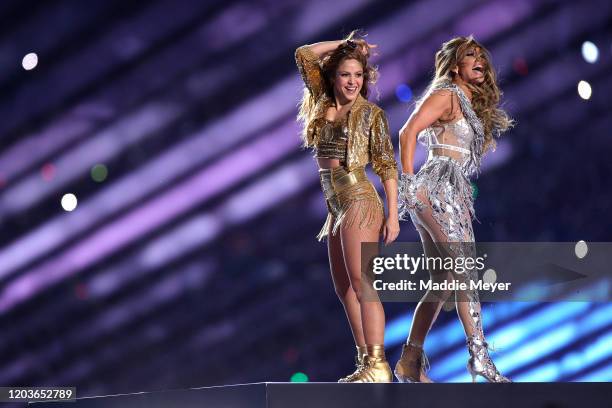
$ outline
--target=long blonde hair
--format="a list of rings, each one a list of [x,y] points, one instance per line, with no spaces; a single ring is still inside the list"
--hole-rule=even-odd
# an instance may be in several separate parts
[[[333,86],[333,79],[338,68],[344,60],[350,59],[354,59],[360,62],[363,68],[363,84],[360,93],[366,100],[370,92],[368,84],[375,84],[378,78],[378,68],[368,64],[368,56],[364,55],[360,48],[352,46],[346,41],[351,40],[357,40],[365,38],[367,35],[363,30],[353,30],[335,50],[321,60],[321,73],[324,85],[324,94],[328,99],[333,101],[334,97]],[[302,126],[302,138],[304,146],[308,146],[306,134],[308,123],[314,118],[316,102],[318,102],[310,92],[306,86],[303,90],[303,95],[299,104],[298,121]]]
[[[489,149],[495,149],[496,142],[493,136],[497,137],[516,123],[499,105],[502,93],[497,83],[497,76],[492,64],[490,52],[471,36],[467,37],[460,36],[443,43],[441,48],[435,53],[435,75],[429,87],[431,89],[442,82],[453,81],[456,74],[453,70],[465,55],[466,51],[471,47],[476,47],[480,49],[482,58],[486,61],[484,72],[484,81],[478,85],[466,84],[472,93],[472,108],[483,124],[484,130],[484,137],[483,154]]]

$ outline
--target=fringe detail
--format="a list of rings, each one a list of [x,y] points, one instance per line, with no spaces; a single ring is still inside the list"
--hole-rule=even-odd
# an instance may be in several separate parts
[[[367,228],[373,225],[382,215],[382,207],[379,202],[369,199],[367,200],[359,200],[351,202],[346,209],[343,208],[341,215],[334,224],[332,234],[336,234],[341,225],[345,228],[350,228],[358,221],[359,229]]]
[[[332,218],[333,218],[332,214],[328,213],[326,220],[322,228],[316,237],[317,241],[321,242],[322,241],[328,236],[329,226],[330,228]]]
[[[410,211],[416,208],[417,204],[415,185],[416,177],[413,175],[401,174],[398,183],[398,216],[399,220],[406,221],[410,220]]]
[[[425,96],[421,99],[424,100],[432,93],[439,90],[450,90],[456,93],[459,99],[461,109],[464,116],[474,132],[474,137],[471,142],[470,149],[470,158],[463,166],[467,175],[478,175],[480,171],[481,160],[484,153],[484,142],[485,138],[483,125],[480,119],[473,110],[471,103],[461,88],[448,79],[435,85],[426,91]],[[428,128],[418,135],[418,140],[422,143],[428,146],[429,142],[429,132],[432,131]]]
[[[420,213],[428,206],[431,210],[432,218],[451,241],[463,242],[473,240],[473,234],[471,220],[477,220],[474,209],[472,186],[467,176],[462,170],[461,165],[453,159],[445,156],[436,156],[424,165],[413,179],[405,186],[399,186],[403,196],[401,201],[405,201],[400,208],[408,215],[418,218]],[[420,202],[419,195],[425,195],[429,202]]]
[[[341,204],[339,213],[335,214],[335,218],[332,228],[332,234],[334,237],[340,228],[350,228],[358,222],[359,229],[371,227],[376,221],[384,219],[384,212],[382,204],[375,189],[370,182],[360,182],[338,194],[338,199]],[[319,242],[324,240],[328,235],[329,228],[332,223],[333,214],[328,213],[325,223],[317,236]]]
[[[457,198],[468,209],[471,219],[476,219],[473,203],[473,189],[471,183],[466,175],[462,170],[461,165],[453,160],[444,156],[439,156],[426,163],[426,164],[417,175],[415,180],[412,181],[416,189],[423,187],[427,189],[428,195],[431,199],[435,197],[446,204],[455,205]],[[453,187],[449,192],[448,188],[449,186]]]

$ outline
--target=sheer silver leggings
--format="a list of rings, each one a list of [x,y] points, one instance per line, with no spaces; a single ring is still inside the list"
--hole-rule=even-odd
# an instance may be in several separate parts
[[[438,157],[425,165],[416,177],[409,189],[410,198],[406,201],[411,202],[409,215],[419,234],[426,257],[464,257],[475,256],[474,238],[472,224],[473,206],[472,208],[471,185],[461,171],[460,165],[451,159],[446,157]],[[428,290],[416,307],[409,339],[418,344],[423,344],[426,335],[432,326],[444,304],[451,299],[452,291],[440,291]],[[483,339],[480,302],[477,290],[455,291],[454,303],[467,337],[476,336]],[[469,280],[477,280],[476,270],[469,270],[463,273],[447,270],[433,270],[429,271],[432,281],[439,282],[457,280],[469,284]]]

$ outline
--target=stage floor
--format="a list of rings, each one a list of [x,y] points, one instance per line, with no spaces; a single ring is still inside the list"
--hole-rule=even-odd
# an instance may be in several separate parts
[[[32,407],[75,408],[222,408],[300,408],[305,407],[328,408],[421,407],[435,408],[464,407],[476,408],[529,407],[547,408],[560,407],[610,407],[611,383],[520,383],[498,384],[479,383],[475,384],[455,383],[420,384],[348,384],[326,383],[255,383],[210,387],[81,398],[74,402],[47,402],[31,403]]]

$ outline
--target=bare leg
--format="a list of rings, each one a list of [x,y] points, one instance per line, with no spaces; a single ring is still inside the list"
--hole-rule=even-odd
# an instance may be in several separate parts
[[[420,236],[423,246],[424,252],[427,257],[442,257],[447,256],[446,245],[439,245],[438,242],[447,242],[449,239],[444,232],[434,217],[429,199],[424,191],[418,191],[418,199],[425,204],[424,208],[413,215],[413,222]],[[452,292],[448,291],[432,291],[428,290],[416,307],[409,336],[409,340],[419,345],[423,344],[426,336],[436,319],[445,301],[451,296]],[[429,270],[431,281],[442,283],[440,282],[452,280],[453,276],[451,271],[441,270]]]
[[[348,272],[351,287],[360,305],[362,328],[366,345],[380,345],[384,344],[384,335],[385,317],[383,308],[380,301],[364,300],[362,284],[361,267],[361,242],[378,242],[383,221],[381,212],[379,219],[369,227],[365,228],[359,228],[358,221],[348,227],[342,226],[340,229],[341,242],[345,265]],[[347,218],[354,216],[349,212],[358,211],[355,206],[348,210]]]
[[[417,226],[427,256],[451,257],[459,257],[474,256],[473,235],[470,225],[461,235],[450,240],[447,234],[431,215],[431,209],[426,209],[418,217],[423,224]],[[474,335],[483,336],[481,309],[477,290],[455,291],[455,303],[457,312],[467,337]],[[469,285],[470,280],[475,279],[477,273],[473,270],[460,274],[450,271],[445,271],[442,280],[439,274],[432,274],[432,278],[439,281],[456,279]],[[431,324],[433,324],[444,302],[452,293],[446,291],[441,297],[442,303],[438,304],[435,315]],[[437,252],[427,248],[432,246],[436,246]],[[432,327],[428,326],[427,331]]]
[[[465,331],[470,358],[467,367],[474,380],[477,375],[483,376],[488,382],[506,382],[511,381],[497,370],[488,353],[488,346],[485,340],[482,326],[481,307],[477,290],[466,289],[468,290],[456,291],[455,302],[458,315]],[[438,256],[447,257],[475,257],[475,252],[472,226],[468,214],[448,214],[449,225],[454,225],[451,234],[437,222],[432,213],[431,204],[415,215],[418,221],[426,232],[430,239],[419,228],[425,251],[432,241],[437,248]],[[410,337],[419,340],[424,337],[422,333],[426,334],[435,320],[443,303],[439,303],[434,312],[415,314],[414,321],[422,319],[425,321],[413,322],[414,335],[411,331]],[[477,272],[473,269],[461,274],[451,270],[445,275],[447,279],[451,277],[468,284],[477,278]]]
[[[423,345],[427,334],[435,321],[444,303],[451,294],[448,290],[443,292],[428,290],[420,301],[415,309],[409,336],[409,341],[419,345]],[[439,257],[440,253],[428,232],[422,226],[417,224],[416,228],[419,233],[424,248],[424,252],[427,257]],[[437,282],[452,279],[452,275],[448,271],[440,270],[429,270],[432,281]]]
[[[408,339],[402,350],[402,355],[395,368],[395,374],[400,382],[432,382],[426,374],[428,362],[423,349],[423,345],[427,334],[431,328],[444,304],[452,294],[450,290],[442,291],[428,290],[420,301],[415,310]],[[448,255],[446,250],[447,246],[439,245],[438,241],[447,242],[448,238],[444,233],[434,217],[429,200],[422,190],[418,196],[422,203],[428,203],[421,210],[413,214],[413,222],[420,236],[426,258],[443,258]],[[442,269],[429,269],[430,279],[435,283],[441,283],[445,281],[452,281],[454,275],[449,271]]]
[[[345,265],[340,234],[332,235],[333,219],[328,234],[328,252],[332,277],[336,293],[342,304],[346,313],[356,346],[366,346],[362,325],[361,308],[356,295],[350,283],[348,272]]]
[[[423,345],[427,334],[435,321],[444,303],[451,295],[451,291],[440,291],[428,290],[420,301],[415,310],[409,336],[406,343],[403,347],[401,357],[395,368],[395,374],[400,382],[432,382],[426,373],[428,366],[428,362],[423,349]],[[422,241],[425,254],[428,257],[436,257],[440,256],[437,246],[425,228],[421,224],[415,224]],[[445,280],[450,279],[452,275],[447,270],[429,270],[431,280],[440,283]]]
[[[364,200],[353,204],[347,211],[346,219],[353,222],[343,223],[340,228],[340,235],[345,265],[348,272],[351,287],[360,305],[362,326],[366,347],[366,353],[363,366],[346,382],[392,382],[392,374],[384,353],[384,341],[385,317],[383,308],[376,292],[371,286],[370,276],[362,276],[361,262],[363,242],[378,242],[383,220],[382,210],[375,204]],[[359,225],[364,215],[367,219],[369,225]],[[362,254],[368,259],[370,254]]]

